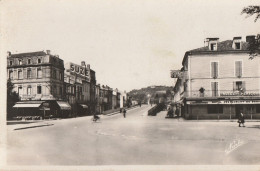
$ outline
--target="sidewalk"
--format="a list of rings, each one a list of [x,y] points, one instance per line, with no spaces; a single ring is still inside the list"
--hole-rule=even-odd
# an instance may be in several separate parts
[[[54,125],[55,122],[62,121],[68,121],[72,119],[74,120],[77,119],[84,118],[88,118],[90,119],[94,116],[84,116],[82,117],[71,118],[59,119],[54,119],[38,120],[20,121],[7,121],[7,125],[6,125],[8,130],[18,130],[34,128],[41,127],[50,126]],[[118,112],[115,112],[107,114],[100,114],[101,117],[106,116],[110,116],[121,113],[119,112],[121,111],[116,111]],[[138,106],[134,106],[127,109],[128,110],[134,109]]]

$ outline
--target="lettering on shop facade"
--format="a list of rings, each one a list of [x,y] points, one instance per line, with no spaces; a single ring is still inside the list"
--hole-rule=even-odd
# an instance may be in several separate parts
[[[234,93],[230,92],[232,93],[220,93],[220,96],[259,96],[259,93],[249,93],[235,92]]]

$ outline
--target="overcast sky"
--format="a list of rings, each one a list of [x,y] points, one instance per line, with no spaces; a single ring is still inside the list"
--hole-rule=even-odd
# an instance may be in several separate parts
[[[4,54],[8,51],[15,53],[38,51],[49,49],[54,54],[58,54],[64,61],[64,63],[71,62],[79,64],[83,60],[90,64],[92,69],[96,71],[96,78],[98,83],[122,90],[128,90],[154,85],[162,85],[173,86],[174,80],[170,78],[170,69],[180,69],[182,60],[185,52],[192,49],[204,46],[204,39],[207,37],[219,37],[221,41],[231,39],[236,36],[244,36],[260,33],[260,21],[254,23],[254,17],[245,18],[245,15],[240,15],[242,8],[249,5],[259,5],[259,1],[241,0],[158,0],[58,0],[4,0],[0,2],[1,8],[1,49]],[[5,60],[7,58],[3,57],[1,59]]]

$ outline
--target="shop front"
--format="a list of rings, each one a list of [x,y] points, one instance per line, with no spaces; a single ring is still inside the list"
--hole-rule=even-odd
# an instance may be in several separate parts
[[[185,118],[188,119],[237,119],[241,111],[244,115],[246,119],[260,119],[260,97],[224,97],[226,98],[220,97],[214,97],[205,99],[193,98],[186,98],[185,105]]]

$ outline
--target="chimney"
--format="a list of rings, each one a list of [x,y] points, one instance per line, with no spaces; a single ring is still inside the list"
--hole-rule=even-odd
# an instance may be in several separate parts
[[[9,51],[7,51],[7,58],[11,57],[11,52]]]
[[[50,50],[46,50],[47,55],[50,55],[51,51]]]
[[[81,66],[85,67],[86,66],[85,61],[82,61],[81,64]]]
[[[251,43],[249,42],[254,42],[255,40],[255,35],[248,35],[250,36],[246,36],[246,42]]]

